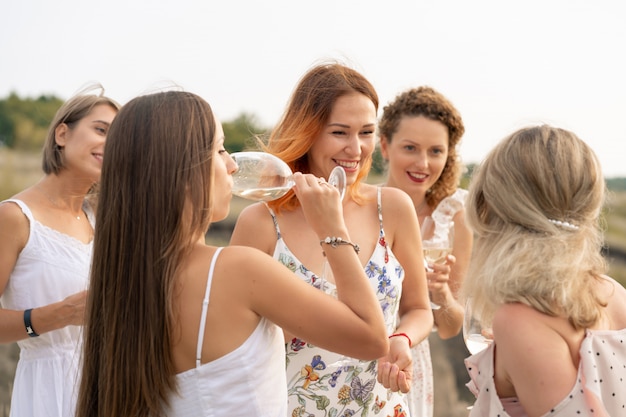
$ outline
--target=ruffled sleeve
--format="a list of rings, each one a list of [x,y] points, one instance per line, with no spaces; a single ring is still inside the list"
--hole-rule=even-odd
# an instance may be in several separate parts
[[[448,225],[453,222],[453,218],[458,211],[464,208],[466,199],[468,192],[467,190],[458,188],[453,195],[451,195],[442,200],[433,212],[431,216],[435,224],[434,238],[444,240],[448,232]]]
[[[432,214],[433,219],[438,223],[443,222],[441,223],[452,221],[455,214],[465,206],[465,202],[468,192],[467,190],[459,188],[451,195],[442,200]]]

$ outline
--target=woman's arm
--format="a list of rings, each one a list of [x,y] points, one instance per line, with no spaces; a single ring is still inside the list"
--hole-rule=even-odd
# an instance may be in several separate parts
[[[265,316],[285,330],[323,348],[358,358],[371,359],[381,356],[387,352],[388,346],[387,333],[381,308],[353,246],[348,244],[333,246],[323,243],[318,250],[324,251],[333,270],[337,292],[337,300],[298,279],[294,279],[293,273],[270,257],[253,252],[244,257],[247,261],[238,275],[245,283],[246,292],[250,297],[251,308],[260,315]],[[307,222],[321,240],[328,236],[340,237],[349,241],[350,237],[344,221],[338,193],[334,188],[318,184],[315,176],[295,174],[296,194],[301,204]],[[272,226],[270,235],[275,242],[275,233]],[[245,248],[228,248],[241,250]]]
[[[453,255],[449,255],[445,264],[437,264],[429,265],[431,271],[427,271],[428,286],[431,296],[431,301],[439,307],[433,310],[433,315],[438,334],[443,339],[447,339],[455,336],[461,331],[463,322],[464,313],[464,309],[452,293],[449,283],[451,272],[455,265],[456,259]]]
[[[445,265],[434,265],[430,267],[435,271],[427,274],[429,282],[429,288],[434,303],[438,304],[441,308],[433,311],[435,324],[440,337],[444,339],[456,336],[462,328],[465,307],[458,302],[458,292],[464,280],[470,261],[473,239],[472,233],[465,219],[465,210],[461,209],[454,215],[454,232],[455,236],[452,253]]]
[[[386,234],[390,238],[391,248],[404,270],[404,277],[399,309],[399,321],[394,333],[405,333],[408,337],[401,336],[391,338],[389,355],[379,360],[378,380],[385,386],[395,391],[409,392],[412,376],[412,357],[410,348],[424,340],[432,330],[433,320],[428,293],[423,258],[423,254],[418,221],[413,204],[408,195],[398,189],[386,188],[383,191],[383,218]],[[412,343],[409,347],[409,338]]]
[[[429,336],[433,323],[423,259],[423,252],[419,232],[419,224],[411,201],[405,193],[397,189],[385,188],[384,195],[388,196],[383,203],[385,231],[390,232],[388,225],[393,227],[391,248],[404,270],[404,279],[402,285],[402,293],[399,310],[399,316],[400,320],[396,330],[409,335],[413,344],[419,343]],[[386,220],[393,219],[393,223]]]
[[[230,241],[230,246],[239,245],[252,247],[256,248],[269,255],[272,255],[276,244],[277,238],[273,222],[267,207],[262,203],[255,203],[244,208],[239,215],[232,233]]]

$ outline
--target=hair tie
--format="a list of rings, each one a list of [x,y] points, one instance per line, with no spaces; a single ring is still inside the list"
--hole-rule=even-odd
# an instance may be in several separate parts
[[[548,221],[557,226],[567,230],[574,231],[579,230],[579,226],[576,225],[565,221],[556,220],[552,219],[548,219]]]

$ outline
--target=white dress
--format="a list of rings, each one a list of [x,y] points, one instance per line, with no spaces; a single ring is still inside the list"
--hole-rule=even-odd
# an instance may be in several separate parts
[[[213,258],[208,276],[198,337],[196,367],[176,375],[178,393],[172,393],[169,399],[170,403],[165,415],[175,417],[217,417],[225,416],[260,417],[287,417],[287,391],[286,386],[283,333],[280,328],[265,318],[261,318],[260,322],[250,336],[239,347],[225,355],[210,362],[202,364],[200,360],[205,330],[205,324],[214,267],[222,248],[218,248]]]
[[[60,301],[70,295],[87,289],[92,251],[92,242],[85,244],[75,238],[61,233],[42,224],[34,218],[29,208],[21,200],[5,200],[3,204],[10,202],[18,204],[29,221],[30,229],[28,241],[19,256],[0,301],[0,305],[5,309],[20,310],[38,307]],[[78,326],[68,326],[61,329],[45,333],[37,337],[24,339],[18,342],[20,354],[13,386],[10,417],[62,417],[74,415],[77,393],[78,370],[83,330]],[[95,216],[86,202],[83,207],[93,227]]]
[[[409,408],[412,416],[432,417],[434,412],[434,394],[433,369],[428,338],[411,349],[413,358],[413,384],[410,391],[407,395]],[[435,209],[431,215],[435,222],[436,226],[435,234],[437,232],[437,225],[443,223],[450,221],[458,211],[464,208],[467,190],[458,188],[451,196],[444,198]]]

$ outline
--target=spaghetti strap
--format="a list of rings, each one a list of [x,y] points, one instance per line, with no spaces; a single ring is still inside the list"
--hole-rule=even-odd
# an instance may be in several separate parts
[[[276,215],[273,210],[267,203],[268,202],[264,202],[264,203],[270,214],[272,218],[275,228],[275,229],[277,235],[277,239],[280,240],[281,238],[281,234]]]
[[[16,204],[22,211],[25,216],[29,221],[29,229],[31,234],[32,232],[34,220],[34,217],[30,209],[22,200],[14,199],[6,199],[8,200],[1,201],[0,204],[3,204],[7,202],[11,202]]]
[[[379,239],[378,243],[383,246],[385,251],[384,258],[386,264],[389,260],[389,249],[385,239],[385,234],[383,226],[382,209],[382,187],[377,187],[377,207],[379,223]]]
[[[220,247],[216,249],[216,250],[212,259],[208,275],[206,288],[205,292],[205,296],[203,302],[197,346],[196,363],[196,367],[201,367],[201,356],[203,343],[204,333],[206,322],[206,315],[208,307],[209,298],[214,269],[218,256],[223,248],[224,247]]]
[[[380,230],[383,230],[382,208],[382,187],[378,187],[377,190],[377,204],[378,216],[380,228]]]

